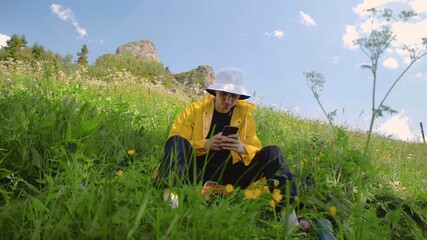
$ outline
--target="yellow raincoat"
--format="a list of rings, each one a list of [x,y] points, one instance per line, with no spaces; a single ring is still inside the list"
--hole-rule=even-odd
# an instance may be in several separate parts
[[[204,148],[210,128],[214,110],[214,96],[208,95],[207,97],[197,102],[190,103],[178,117],[172,126],[169,137],[177,135],[183,137],[189,141],[196,152],[197,157],[207,153]],[[231,151],[231,153],[233,160],[233,164],[241,160],[247,167],[255,155],[262,147],[261,143],[256,134],[256,127],[252,112],[255,106],[256,105],[243,100],[238,100],[233,112],[230,125],[239,127],[238,135],[245,148],[245,153],[241,154]]]

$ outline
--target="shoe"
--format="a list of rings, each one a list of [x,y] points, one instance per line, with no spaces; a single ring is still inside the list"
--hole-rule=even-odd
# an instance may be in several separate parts
[[[316,229],[317,235],[318,235],[320,240],[336,240],[336,238],[333,232],[333,229],[332,224],[328,219],[324,218],[323,218],[316,221],[316,225],[317,231]]]
[[[212,199],[213,196],[218,195],[228,196],[230,194],[226,191],[226,187],[223,185],[218,184],[217,182],[211,181],[207,181],[204,185],[201,191],[201,196],[204,200],[208,200]]]
[[[178,195],[176,193],[170,192],[168,188],[164,190],[163,195],[163,200],[164,202],[168,202],[169,200],[171,208],[174,209],[178,208],[179,200]]]
[[[281,214],[281,216],[282,224],[286,225],[288,229],[291,229],[295,227],[299,227],[299,224],[297,216],[295,210],[291,210],[293,211],[289,214],[286,214],[284,210]]]

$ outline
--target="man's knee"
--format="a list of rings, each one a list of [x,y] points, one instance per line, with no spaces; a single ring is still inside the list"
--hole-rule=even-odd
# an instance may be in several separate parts
[[[263,149],[268,157],[268,160],[279,161],[284,161],[285,159],[281,151],[281,150],[278,146],[272,145],[271,146],[267,146],[264,148]]]
[[[190,145],[190,142],[185,138],[181,136],[177,135],[174,135],[172,136],[168,139],[167,144],[173,144],[177,145],[175,144],[184,145],[182,144],[186,145]]]

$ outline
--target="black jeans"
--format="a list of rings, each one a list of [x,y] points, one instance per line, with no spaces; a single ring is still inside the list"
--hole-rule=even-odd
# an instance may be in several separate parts
[[[189,141],[179,136],[173,136],[166,142],[164,157],[160,165],[158,176],[156,180],[157,185],[161,185],[162,187],[199,182],[204,182],[210,180],[215,181],[222,185],[231,184],[235,187],[246,188],[253,182],[258,180],[263,177],[266,177],[268,186],[271,192],[275,188],[281,189],[283,194],[286,192],[286,185],[290,186],[291,203],[297,194],[295,183],[292,180],[293,176],[288,168],[284,157],[279,147],[275,146],[268,146],[257,152],[248,167],[241,162],[233,164],[231,157],[227,159],[223,159],[222,163],[217,159],[213,160],[207,155],[196,157]]]

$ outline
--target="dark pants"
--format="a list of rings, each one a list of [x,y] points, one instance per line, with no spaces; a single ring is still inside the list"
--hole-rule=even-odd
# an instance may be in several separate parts
[[[158,177],[156,182],[164,187],[169,186],[176,186],[181,184],[190,183],[205,182],[209,180],[217,182],[222,185],[231,184],[235,187],[247,188],[253,182],[265,177],[270,191],[276,188],[282,189],[282,194],[286,194],[286,186],[290,186],[291,201],[293,201],[293,197],[297,195],[296,187],[292,180],[293,177],[278,146],[267,146],[256,153],[249,166],[244,165],[243,162],[232,163],[231,157],[222,161],[218,161],[218,159],[212,159],[207,155],[196,157],[189,141],[179,136],[173,136],[166,142],[164,157],[160,165]]]

